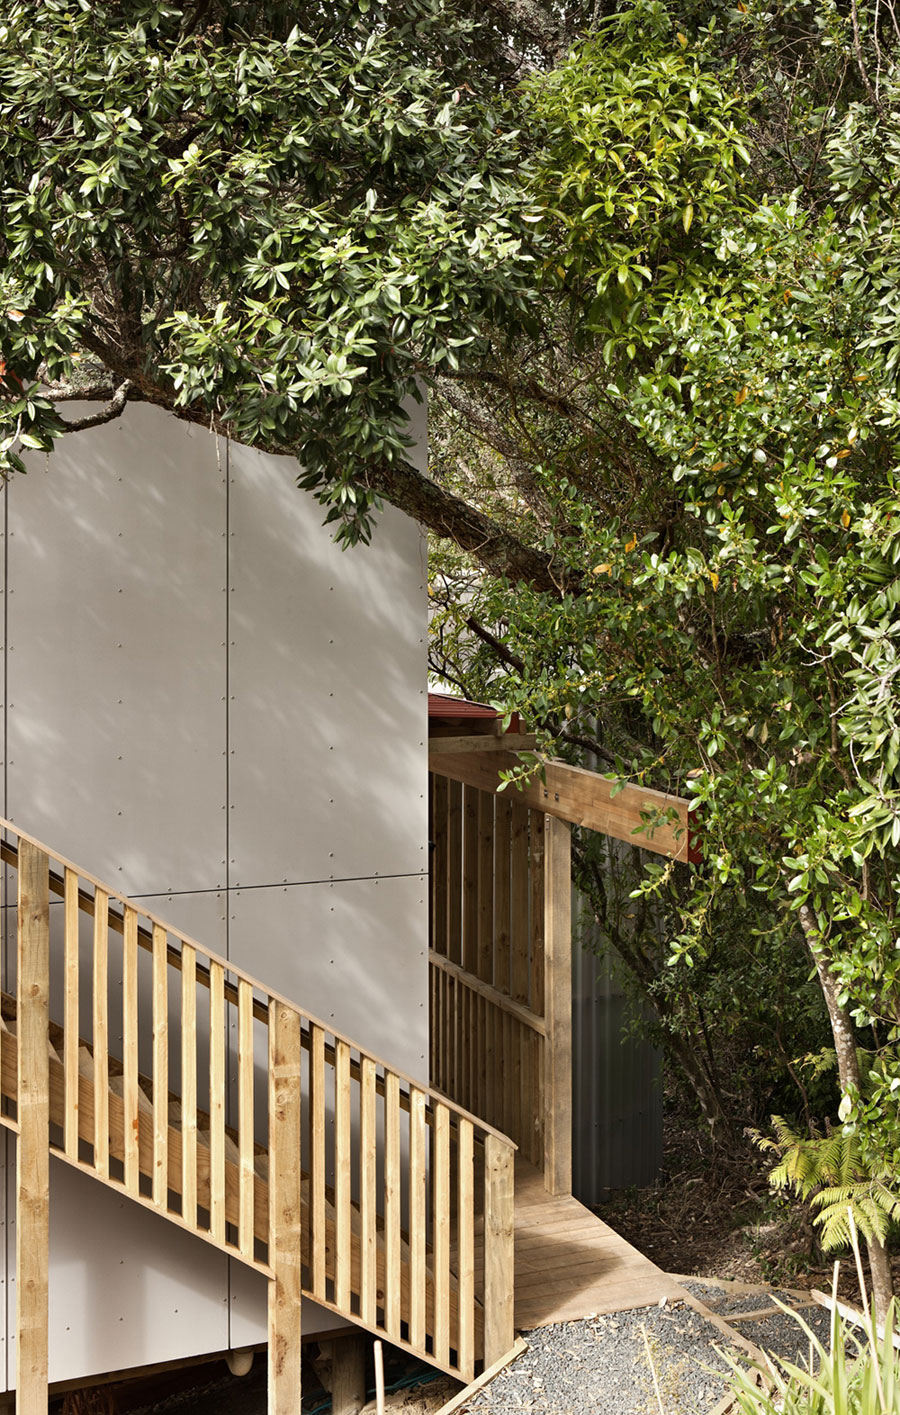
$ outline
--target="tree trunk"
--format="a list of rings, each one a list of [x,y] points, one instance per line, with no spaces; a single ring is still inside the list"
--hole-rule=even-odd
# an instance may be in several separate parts
[[[814,916],[806,904],[800,907],[800,921],[817,973],[828,1011],[836,1052],[840,1087],[843,1093],[852,1087],[859,1093],[861,1081],[854,1028],[849,1012],[839,999],[839,984],[830,971]],[[873,1305],[877,1322],[885,1322],[888,1305],[893,1295],[893,1281],[888,1254],[883,1244],[874,1238],[867,1238],[866,1244],[869,1263]]]

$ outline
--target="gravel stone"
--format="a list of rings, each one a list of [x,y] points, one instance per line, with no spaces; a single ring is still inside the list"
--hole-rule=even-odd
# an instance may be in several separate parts
[[[774,1305],[776,1299],[790,1307],[796,1307],[796,1301],[788,1293],[775,1288],[759,1293],[742,1294],[698,1282],[684,1282],[680,1285],[717,1314],[724,1317],[762,1309]],[[741,1323],[741,1327],[747,1324]]]
[[[718,1403],[727,1390],[726,1363],[713,1347],[726,1345],[725,1338],[712,1324],[688,1307],[678,1304],[564,1323],[524,1333],[529,1349],[462,1408],[473,1413],[526,1411],[530,1415],[659,1415],[642,1332],[645,1328],[667,1415],[703,1415]]]

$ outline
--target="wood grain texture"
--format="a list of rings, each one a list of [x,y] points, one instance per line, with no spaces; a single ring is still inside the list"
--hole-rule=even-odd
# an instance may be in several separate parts
[[[510,1349],[515,1339],[514,1306],[514,1152],[511,1146],[491,1135],[486,1138],[484,1149],[485,1186],[484,1209],[484,1361],[488,1365],[498,1360]]]
[[[536,777],[515,793],[518,802],[570,823],[579,825],[681,861],[689,859],[688,800],[664,792],[628,785],[614,795],[615,782],[588,770],[551,759],[544,764],[545,782]],[[518,763],[517,757],[510,752],[498,751],[455,756],[451,754],[436,756],[429,761],[431,769],[469,787],[495,792],[500,782],[499,772],[512,770]],[[658,825],[652,832],[636,833],[644,824],[643,813],[674,812],[675,822]]]
[[[23,1415],[44,1415],[48,1408],[49,1232],[49,1138],[50,1134],[49,1015],[50,957],[48,858],[42,851],[23,841],[19,858],[17,928],[18,1032],[19,1075],[17,1105],[19,1129],[16,1176],[16,1409]]]
[[[269,1038],[269,1194],[270,1264],[274,1273],[268,1293],[268,1415],[301,1415],[301,1300],[302,1288],[301,1165],[301,1089],[302,1036],[300,1015],[283,1002],[270,1003]]]
[[[325,1179],[326,1175],[325,1150],[326,1117],[325,1076],[325,1036],[322,1028],[314,1024],[310,1030],[310,1076],[309,1099],[310,1147],[311,1260],[312,1288],[314,1294],[320,1298],[325,1297],[326,1264],[325,1217]]]
[[[553,817],[547,817],[545,832],[544,957],[545,1018],[547,1029],[544,1052],[544,1169],[546,1189],[553,1194],[571,1193],[572,1173],[572,994],[571,971],[571,834],[569,825]]]
[[[181,1133],[182,1173],[181,1181],[182,1217],[189,1226],[196,1226],[198,1196],[197,1173],[197,1026],[196,989],[196,951],[192,945],[184,945],[182,952],[181,1065],[182,1084],[181,1093]]]
[[[401,1313],[401,1190],[402,1176],[400,1130],[399,1081],[389,1072],[386,1078],[385,1103],[385,1167],[384,1171],[385,1193],[385,1327],[390,1338],[396,1340],[400,1333]]]
[[[462,918],[462,961],[466,971],[478,975],[478,852],[479,790],[466,785],[463,789],[463,866],[461,908]]]
[[[376,1180],[377,1176],[377,1150],[375,1064],[370,1058],[363,1055],[361,1065],[360,1104],[360,1208],[361,1230],[361,1275],[360,1310],[363,1321],[372,1326],[376,1319],[377,1271],[377,1237],[378,1225]]]
[[[64,1133],[64,1147],[67,1154],[78,1158],[78,1041],[80,1033],[79,1000],[79,936],[78,875],[68,867],[65,871],[64,922],[64,1056],[66,1107]]]
[[[224,990],[225,972],[221,964],[213,962],[210,966],[209,1043],[209,1141],[210,1163],[209,1200],[210,1230],[213,1240],[224,1246],[226,1231],[226,1197],[225,1174],[226,1136],[225,1119],[226,1079],[226,1014]]]
[[[255,1217],[254,1211],[255,1157],[254,1135],[255,1113],[254,1078],[254,1027],[252,986],[241,978],[238,989],[238,1136],[239,1166],[239,1247],[242,1255],[253,1258]]]
[[[530,972],[530,941],[529,918],[530,889],[529,882],[529,811],[518,801],[513,801],[511,816],[510,868],[511,911],[510,920],[510,993],[514,1001],[527,1006],[529,1002]]]
[[[565,1320],[656,1305],[663,1299],[685,1300],[677,1281],[662,1271],[569,1194],[552,1198],[545,1192],[542,1171],[517,1156],[515,1168],[515,1261],[516,1267],[515,1326],[523,1331]]]
[[[474,1206],[474,1132],[471,1122],[461,1119],[458,1124],[457,1149],[457,1268],[458,1290],[458,1330],[457,1334],[458,1360],[462,1378],[471,1380],[474,1372],[475,1331]]]
[[[94,1166],[101,1179],[109,1175],[109,1133],[108,1110],[109,1079],[108,992],[108,893],[97,886],[94,897],[93,965],[92,974],[92,1023],[94,1092],[96,1099],[94,1114]],[[21,841],[20,852],[25,843]]]
[[[450,1341],[450,1207],[451,1200],[450,1139],[450,1117],[446,1106],[437,1103],[434,1108],[432,1132],[433,1237],[432,1258],[433,1284],[433,1349],[436,1361],[445,1368],[449,1363]]]
[[[351,1096],[350,1085],[350,1048],[346,1042],[339,1040],[336,1045],[335,1071],[335,1302],[341,1310],[349,1311],[350,1303],[352,1261],[351,1250],[352,1241],[351,1186],[352,1164]]]
[[[153,990],[152,1014],[153,1038],[152,1087],[153,1123],[153,1160],[152,1193],[155,1206],[164,1212],[168,1208],[169,1054],[167,933],[160,925],[154,923],[152,938],[152,968]]]
[[[138,919],[135,909],[127,908],[124,918],[122,985],[123,1045],[123,1082],[122,1089],[124,1120],[124,1173],[126,1189],[133,1194],[139,1190],[139,1146],[138,1043],[139,1007],[138,988]]]
[[[494,797],[490,793],[478,792],[478,839],[477,884],[478,915],[477,976],[488,984],[493,984],[494,956]]]
[[[414,1347],[424,1347],[426,1325],[426,1204],[427,1192],[425,1095],[420,1091],[414,1090],[411,1095],[409,1159],[409,1233],[410,1301],[409,1322],[410,1340]]]

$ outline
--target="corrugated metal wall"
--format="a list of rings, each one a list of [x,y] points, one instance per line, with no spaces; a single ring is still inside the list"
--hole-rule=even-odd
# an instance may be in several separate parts
[[[660,1051],[628,1030],[635,1004],[627,996],[614,960],[595,951],[601,941],[595,926],[591,926],[582,896],[573,890],[573,1192],[586,1205],[598,1204],[609,1189],[652,1184],[661,1168],[663,1153],[663,1120]]]

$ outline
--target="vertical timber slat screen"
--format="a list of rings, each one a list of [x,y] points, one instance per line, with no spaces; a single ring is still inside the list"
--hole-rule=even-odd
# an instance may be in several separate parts
[[[509,796],[464,786],[435,772],[430,775],[430,815],[433,841],[431,899],[430,997],[431,1083],[452,1100],[510,1137],[527,1160],[541,1168],[544,1163],[544,1103],[547,1027],[544,1015],[545,816]]]

